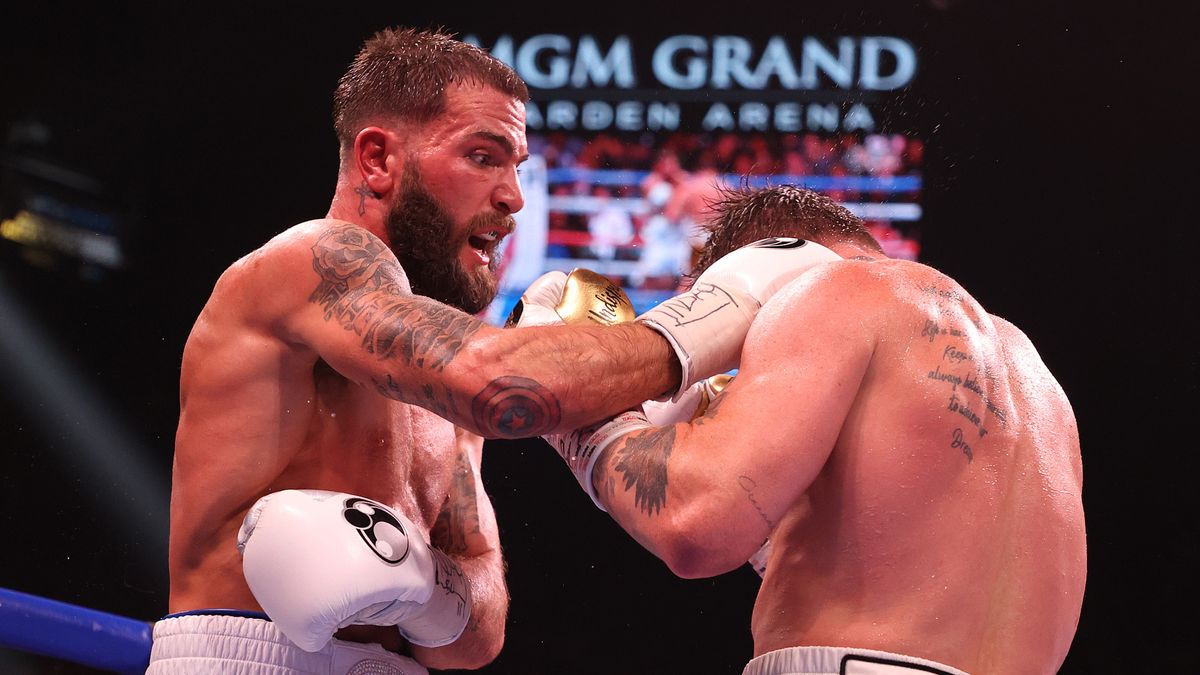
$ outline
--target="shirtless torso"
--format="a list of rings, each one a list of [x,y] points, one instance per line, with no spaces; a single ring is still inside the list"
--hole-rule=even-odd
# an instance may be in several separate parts
[[[524,203],[517,169],[529,156],[525,133],[527,89],[512,70],[486,53],[439,32],[389,28],[367,39],[334,92],[334,124],[340,144],[337,181],[327,217],[293,226],[229,267],[218,281],[184,348],[173,479],[169,563],[171,612],[213,609],[262,610],[246,583],[237,546],[239,530],[250,507],[267,494],[291,488],[345,492],[381,502],[395,509],[452,562],[470,586],[471,610],[461,634],[444,647],[407,646],[415,660],[430,668],[478,669],[496,657],[503,645],[508,599],[494,513],[479,478],[483,438],[524,438],[589,424],[681,385],[682,366],[664,329],[643,325],[541,326],[519,331],[487,325],[475,316],[495,297],[496,250]],[[342,607],[330,608],[323,627],[353,620],[395,622],[394,612],[360,614],[369,599],[349,590]],[[350,625],[336,637],[405,650],[397,626]],[[226,642],[187,638],[179,654],[159,653],[160,662],[212,657]],[[697,345],[724,358],[737,349],[740,336],[725,341],[697,340]],[[429,588],[428,574],[397,580],[396,595]],[[286,544],[272,560],[289,571]],[[559,298],[540,298],[550,312]]]
[[[738,375],[695,422],[630,435],[605,455],[593,478],[603,489],[610,514],[683,577],[711,576],[739,567],[769,534],[770,556],[751,620],[756,655],[791,646],[855,647],[908,654],[978,673],[1053,673],[1061,666],[1077,627],[1086,575],[1086,540],[1081,495],[1082,472],[1076,423],[1066,396],[1026,337],[1010,323],[986,313],[958,283],[931,268],[909,261],[851,259],[814,269],[766,303],[747,338]],[[662,501],[650,509],[643,494],[661,480]],[[834,249],[848,259],[857,251]]]
[[[1077,626],[1086,572],[1085,534],[1081,497],[1082,471],[1074,416],[1065,396],[1026,337],[1010,323],[987,314],[958,284],[929,268],[902,261],[866,262],[884,292],[866,311],[878,314],[874,350],[832,452],[802,499],[786,511],[772,535],[772,552],[752,620],[756,654],[791,645],[851,645],[925,656],[975,673],[1053,673],[1063,661]]]
[[[270,269],[278,251],[261,251],[238,262],[224,274],[197,321],[185,348],[181,376],[181,415],[177,435],[173,486],[170,573],[172,611],[206,608],[260,609],[241,574],[241,560],[234,544],[246,510],[262,494],[290,488],[319,488],[367,496],[392,506],[412,519],[427,540],[443,507],[453,506],[476,520],[483,510],[485,528],[492,522],[485,493],[472,489],[483,440],[422,408],[385,397],[338,374],[309,346],[288,340],[282,317],[294,309],[286,299],[304,292],[268,292],[271,286],[298,282]],[[399,637],[393,628],[363,626],[340,635],[394,646]],[[267,247],[287,248],[296,244],[286,235]],[[440,543],[450,551],[457,550],[449,541]],[[445,469],[458,464],[457,474]]]
[[[406,274],[385,244],[368,230],[333,218],[297,224],[234,264],[220,277],[185,346],[181,377],[181,408],[173,473],[169,568],[171,612],[214,608],[262,611],[245,582],[236,545],[238,531],[250,506],[265,494],[291,488],[329,490],[359,495],[388,504],[413,522],[432,545],[453,558],[471,582],[474,606],[466,631],[453,644],[435,648],[410,646],[413,655],[430,668],[481,667],[501,647],[507,604],[503,563],[493,509],[480,481],[482,436],[519,438],[552,428],[584,423],[635,404],[639,397],[668,389],[673,378],[669,343],[644,326],[543,327],[526,331],[500,329],[434,300],[411,293]],[[395,627],[354,625],[337,632],[339,639],[377,643],[397,651],[405,647]],[[611,358],[588,358],[599,344],[612,340]],[[585,387],[564,387],[566,364]],[[617,372],[613,363],[628,363],[636,375]],[[561,355],[562,361],[544,358],[549,352]]]

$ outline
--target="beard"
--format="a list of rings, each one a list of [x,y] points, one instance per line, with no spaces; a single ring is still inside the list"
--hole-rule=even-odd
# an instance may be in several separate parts
[[[513,229],[512,217],[497,213],[474,217],[457,236],[450,217],[430,193],[422,186],[418,170],[409,162],[402,177],[399,194],[387,217],[385,225],[390,241],[390,247],[407,274],[413,292],[439,301],[471,314],[477,314],[487,307],[497,295],[497,281],[495,272],[499,265],[499,256],[495,253],[496,244],[489,244],[489,265],[472,266],[469,270],[460,260],[461,251],[471,234],[485,228],[507,233]]]

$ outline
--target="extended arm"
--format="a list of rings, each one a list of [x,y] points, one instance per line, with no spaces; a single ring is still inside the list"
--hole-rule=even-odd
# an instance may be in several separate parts
[[[739,567],[759,548],[783,515],[807,489],[821,469],[833,447],[868,366],[873,348],[873,330],[858,312],[866,284],[837,273],[816,272],[781,292],[764,307],[749,334],[737,376],[696,421],[642,429],[621,435],[603,451],[591,475],[598,498],[613,518],[646,548],[665,561],[677,575],[688,577],[712,576]]]
[[[485,437],[521,438],[580,426],[628,408],[671,389],[679,380],[679,366],[666,339],[647,327],[632,324],[612,327],[536,327],[517,331],[494,328],[461,311],[410,292],[404,271],[384,243],[362,228],[343,223],[300,232],[280,257],[286,282],[307,290],[303,303],[279,314],[285,317],[279,329],[285,340],[311,349],[344,376],[389,397],[432,410],[460,426]]]
[[[458,428],[457,435],[459,453],[447,499],[430,534],[431,544],[444,552],[459,565],[469,582],[473,599],[472,613],[464,631],[454,643],[438,648],[413,647],[413,654],[423,665],[438,669],[479,668],[493,660],[502,648],[509,599],[504,576],[505,572],[494,511],[480,479],[483,438]]]

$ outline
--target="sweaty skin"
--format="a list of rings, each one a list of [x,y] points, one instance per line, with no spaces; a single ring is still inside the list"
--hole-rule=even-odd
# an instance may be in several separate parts
[[[475,608],[463,637],[443,648],[410,647],[417,660],[432,668],[478,668],[494,658],[502,644],[508,601],[495,517],[479,478],[482,437],[528,437],[552,429],[565,430],[623,410],[679,384],[679,368],[665,339],[644,326],[501,329],[409,290],[409,278],[386,243],[385,217],[406,162],[417,162],[423,185],[445,209],[463,243],[456,256],[465,269],[481,269],[492,250],[469,241],[472,218],[517,212],[523,203],[515,168],[526,156],[523,104],[485,86],[466,84],[448,89],[446,113],[415,130],[368,125],[343,163],[329,217],[295,225],[231,266],[218,280],[185,345],[180,385],[181,409],[174,462],[170,541],[170,611],[221,608],[261,611],[243,578],[235,537],[249,507],[266,493],[292,488],[339,491],[365,496],[398,509],[462,567],[472,586]],[[380,644],[397,651],[405,647],[395,627],[353,626],[338,632],[338,638]]]
[[[605,453],[592,475],[610,515],[682,577],[713,576],[743,565],[769,535],[772,551],[751,620],[756,655],[791,646],[834,646],[878,649],[930,659],[974,673],[1053,673],[1061,666],[1077,627],[1086,575],[1085,525],[1081,499],[1082,472],[1077,427],[1067,398],[1025,335],[1008,322],[990,315],[955,281],[926,266],[904,260],[837,261],[802,276],[765,304],[752,327],[735,380],[695,422],[632,433]],[[832,247],[847,259],[861,249]]]

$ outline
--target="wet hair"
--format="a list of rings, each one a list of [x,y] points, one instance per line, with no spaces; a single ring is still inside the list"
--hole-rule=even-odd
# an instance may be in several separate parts
[[[463,42],[441,29],[421,30],[406,28],[383,29],[367,39],[335,88],[333,113],[335,130],[343,148],[350,147],[364,122],[374,116],[383,115],[418,124],[432,120],[445,110],[445,90],[452,84],[482,84],[524,102],[529,100],[528,87],[512,68],[482,49]]]
[[[882,249],[860,219],[831,198],[810,190],[788,185],[754,189],[747,187],[720,187],[717,197],[708,203],[711,214],[704,226],[709,236],[696,261],[691,276],[698,275],[714,262],[732,251],[764,238],[780,236],[800,238],[827,246],[836,243],[851,243],[881,253]]]

